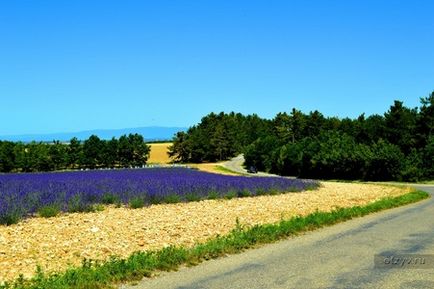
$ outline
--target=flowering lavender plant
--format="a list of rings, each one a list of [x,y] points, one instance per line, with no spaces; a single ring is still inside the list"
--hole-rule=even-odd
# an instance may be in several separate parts
[[[7,224],[14,223],[23,217],[28,216],[47,206],[56,207],[63,211],[86,211],[91,209],[94,204],[109,203],[127,204],[132,200],[142,200],[145,205],[147,204],[182,201],[192,201],[210,198],[239,197],[280,193],[292,191],[300,191],[317,187],[319,183],[309,180],[292,179],[277,177],[255,177],[231,176],[207,173],[185,168],[156,168],[148,169],[102,170],[44,173],[10,174],[0,175],[0,223]]]

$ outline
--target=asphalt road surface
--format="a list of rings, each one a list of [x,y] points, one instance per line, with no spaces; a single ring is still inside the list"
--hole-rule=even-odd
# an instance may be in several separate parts
[[[120,288],[187,289],[227,289],[244,288],[248,289],[283,288],[398,288],[406,289],[411,288],[434,288],[434,264],[426,263],[429,269],[414,269],[404,268],[382,269],[374,267],[374,255],[381,254],[386,256],[404,254],[434,254],[434,201],[432,198],[418,203],[381,212],[321,229],[296,237],[231,256],[205,262],[195,267],[183,268],[176,272],[162,273],[159,277],[144,280],[136,286],[128,287],[124,285]],[[423,190],[434,194],[434,186],[423,186]]]

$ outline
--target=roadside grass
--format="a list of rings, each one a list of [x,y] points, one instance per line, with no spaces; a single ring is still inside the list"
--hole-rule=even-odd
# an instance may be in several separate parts
[[[216,165],[215,167],[215,171],[223,173],[238,175],[244,176],[248,174],[246,174],[242,173],[231,170],[225,167],[220,165]]]
[[[297,216],[287,220],[282,219],[279,223],[273,224],[257,225],[250,227],[243,227],[237,220],[235,229],[227,235],[214,238],[190,248],[171,246],[155,251],[136,252],[126,259],[122,259],[114,257],[106,262],[101,262],[89,260],[84,260],[82,266],[78,268],[72,268],[62,273],[46,274],[38,267],[36,274],[31,280],[26,280],[22,277],[11,283],[1,285],[0,289],[50,289],[54,288],[65,289],[75,288],[84,289],[115,288],[116,284],[140,280],[144,277],[148,277],[157,271],[168,271],[175,270],[181,265],[195,265],[203,261],[230,254],[234,254],[259,245],[274,242],[304,232],[331,225],[379,211],[412,203],[428,198],[429,194],[422,191],[414,191],[397,197],[382,199],[364,206],[356,206],[348,208],[339,208],[330,212],[315,212],[306,216]]]

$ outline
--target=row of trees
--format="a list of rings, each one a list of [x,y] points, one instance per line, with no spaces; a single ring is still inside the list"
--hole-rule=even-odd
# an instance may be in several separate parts
[[[317,111],[306,114],[294,109],[289,113],[279,113],[272,120],[262,119],[255,115],[247,116],[231,113],[211,114],[203,118],[200,124],[191,128],[185,133],[180,133],[176,136],[170,154],[179,162],[195,162],[225,160],[239,153],[245,153],[246,166],[254,165],[261,170],[284,175],[293,175],[302,177],[321,178],[380,180],[403,180],[414,181],[434,178],[434,92],[421,100],[420,108],[409,108],[397,100],[384,115],[372,115],[366,118],[364,114],[355,119],[346,118],[326,117]]]
[[[187,132],[178,132],[174,139],[173,145],[169,149],[169,156],[178,162],[213,162],[230,158],[243,150],[246,146],[250,144],[258,138],[267,136],[270,132],[271,122],[263,119],[254,114],[246,116],[239,113],[233,113],[226,114],[222,112],[218,114],[212,113],[202,118],[199,124],[189,128]]]
[[[67,169],[96,168],[104,167],[108,168],[121,167],[133,167],[145,165],[149,156],[150,148],[145,142],[143,136],[136,134],[122,135],[119,139],[103,140],[94,135],[91,136],[82,142],[75,138],[71,139],[69,143],[61,143],[57,141],[50,143],[35,142],[27,143],[18,142],[0,141],[0,172],[26,172],[47,171]]]

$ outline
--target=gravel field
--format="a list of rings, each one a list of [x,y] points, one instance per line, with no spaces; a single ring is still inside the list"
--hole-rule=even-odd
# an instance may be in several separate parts
[[[67,214],[52,218],[31,218],[11,226],[0,226],[0,281],[16,278],[21,272],[26,277],[32,276],[37,265],[50,272],[63,270],[70,266],[80,265],[83,258],[88,258],[105,260],[112,255],[126,257],[135,251],[161,248],[172,244],[189,246],[220,234],[225,234],[234,228],[237,217],[241,224],[251,225],[261,223],[272,223],[291,216],[308,214],[316,210],[328,211],[336,207],[346,207],[368,203],[387,196],[396,196],[409,192],[411,188],[400,188],[389,186],[324,182],[319,190],[297,193],[293,193],[271,196],[264,196],[227,200],[211,200],[187,203],[156,205],[140,209],[117,208],[109,207],[100,212]]]

